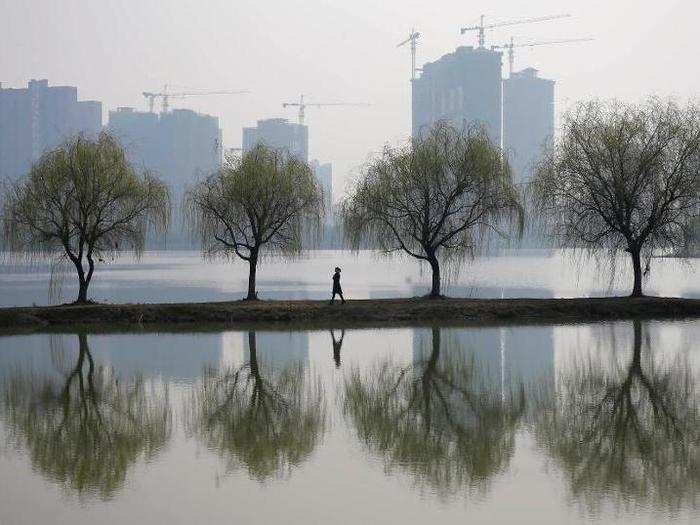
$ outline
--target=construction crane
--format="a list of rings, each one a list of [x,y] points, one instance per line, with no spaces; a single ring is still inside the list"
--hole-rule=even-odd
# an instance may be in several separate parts
[[[162,92],[143,92],[142,95],[147,99],[149,107],[149,112],[154,113],[154,107],[155,99],[160,98],[162,102],[161,113],[167,113],[169,109],[169,99],[174,98],[185,98],[195,96],[222,95],[245,94],[251,92],[247,90],[227,91],[215,91],[193,92],[178,92],[172,93],[168,92],[168,87],[166,84]]]
[[[305,102],[303,93],[300,96],[299,102],[286,102],[282,103],[282,108],[293,107],[298,107],[298,123],[302,125],[304,124],[305,110],[308,107],[340,106],[369,106],[372,104],[366,103],[349,103],[343,102],[321,103],[309,103]]]
[[[491,49],[503,49],[508,51],[509,71],[509,75],[512,75],[514,67],[514,48],[519,47],[529,47],[564,44],[591,41],[595,39],[591,38],[576,38],[568,39],[533,42],[518,44],[514,44],[514,40],[511,36],[510,42],[505,44],[491,46]]]
[[[411,79],[412,83],[415,79],[416,73],[416,53],[417,41],[421,35],[416,30],[412,28],[407,39],[406,39],[397,45],[397,48],[402,46],[410,42],[411,58]]]
[[[484,25],[484,15],[481,15],[479,25],[463,27],[460,30],[460,34],[464,34],[468,31],[477,31],[478,44],[479,48],[485,48],[485,30],[501,27],[524,24],[534,23],[570,17],[570,14],[563,14],[559,15],[547,16],[520,19],[492,24],[488,25]]]

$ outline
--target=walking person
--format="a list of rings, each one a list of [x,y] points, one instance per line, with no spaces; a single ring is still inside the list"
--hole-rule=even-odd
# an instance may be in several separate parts
[[[343,295],[342,288],[340,283],[341,273],[341,269],[336,266],[334,274],[332,278],[333,283],[332,292],[332,297],[330,301],[330,305],[334,304],[336,294],[340,296],[342,303],[340,304],[346,304]]]

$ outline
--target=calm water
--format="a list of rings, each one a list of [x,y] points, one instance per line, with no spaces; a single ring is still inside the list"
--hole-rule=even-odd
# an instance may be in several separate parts
[[[100,333],[2,336],[0,342],[0,523],[407,523],[697,523],[700,518],[700,322],[623,322],[595,325],[452,329],[436,328],[294,332]]]
[[[618,278],[610,283],[610,273],[590,262],[578,262],[563,252],[514,251],[498,256],[483,257],[462,266],[458,275],[443,269],[444,292],[452,296],[473,297],[570,297],[629,294],[632,275],[624,260],[618,268]],[[147,252],[138,263],[127,257],[99,264],[90,289],[91,298],[105,302],[164,302],[242,299],[247,288],[247,265],[239,260],[203,262],[198,252]],[[320,251],[295,261],[265,260],[258,270],[258,290],[261,298],[318,299],[329,297],[332,269],[337,265],[343,267],[343,286],[346,296],[357,298],[404,297],[424,294],[429,291],[430,271],[413,260],[400,257],[387,259],[367,251],[355,256],[347,252]],[[0,257],[0,306],[46,304],[50,302],[48,296],[50,268],[45,264],[16,264],[8,257]],[[700,280],[698,276],[699,260],[655,259],[645,290],[649,294],[700,298]],[[70,272],[61,281],[62,302],[75,300],[77,286],[75,272]]]

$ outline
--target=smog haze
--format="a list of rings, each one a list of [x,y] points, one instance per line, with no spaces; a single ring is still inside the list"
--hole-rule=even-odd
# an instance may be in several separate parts
[[[302,92],[310,102],[371,102],[371,107],[328,107],[307,109],[310,157],[333,162],[336,198],[343,194],[345,181],[354,175],[370,153],[379,150],[386,141],[404,141],[411,133],[410,51],[407,47],[396,48],[412,27],[421,33],[417,55],[417,67],[463,45],[476,45],[476,33],[460,34],[460,26],[476,24],[483,13],[487,24],[522,18],[571,13],[571,18],[495,29],[486,33],[486,46],[505,43],[511,36],[521,41],[595,38],[589,43],[519,49],[515,61],[515,68],[536,67],[542,76],[556,81],[556,115],[577,100],[593,97],[619,98],[635,102],[651,94],[696,97],[700,80],[695,46],[686,45],[694,40],[700,7],[692,1],[647,2],[594,0],[587,2],[536,0],[529,2],[419,2],[411,0],[332,2],[317,0],[275,2],[260,0],[212,1],[84,1],[2,0],[0,10],[0,79],[5,87],[23,87],[31,78],[47,78],[52,85],[78,85],[80,99],[102,100],[105,124],[108,111],[120,106],[147,107],[141,92],[160,90],[166,84],[173,90],[250,90],[251,94],[174,100],[172,105],[219,116],[225,147],[240,147],[242,126],[254,125],[259,118],[284,117],[296,122],[296,108],[282,108],[282,102],[294,102]],[[504,55],[504,76],[508,69]]]

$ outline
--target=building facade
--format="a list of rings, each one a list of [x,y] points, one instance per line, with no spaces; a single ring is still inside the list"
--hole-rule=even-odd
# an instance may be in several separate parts
[[[502,54],[496,51],[468,46],[460,46],[455,52],[447,54],[434,62],[424,64],[420,78],[415,79],[412,84],[412,134],[415,138],[426,128],[439,120],[447,120],[460,129],[473,124],[483,125],[494,144],[500,146],[502,131],[502,80],[501,76]]]
[[[333,222],[333,193],[332,170],[332,163],[327,163],[321,164],[319,161],[314,159],[310,164],[314,174],[323,191],[325,215],[326,224],[329,224]]]
[[[220,167],[222,158],[222,137],[218,118],[184,109],[177,109],[161,114],[135,111],[133,108],[123,107],[109,113],[108,128],[120,141],[125,149],[128,158],[137,168],[151,170],[168,184],[173,193],[174,201],[178,202],[186,187],[197,179],[208,175]]]
[[[70,86],[49,86],[47,80],[31,80],[26,88],[3,88],[0,84],[0,179],[14,180],[28,172],[32,164],[46,152],[58,146],[76,134],[97,135],[102,127],[102,103],[95,101],[79,101],[77,97],[77,88]]]
[[[140,112],[128,107],[122,107],[109,113],[108,129],[121,143],[130,162],[139,170],[150,170],[169,186],[173,207],[173,223],[165,236],[149,239],[150,246],[160,248],[191,248],[195,245],[186,233],[179,207],[186,188],[198,180],[207,176],[219,168],[222,161],[222,134],[217,117],[201,114],[185,109],[177,109],[160,114],[148,112]]]
[[[525,184],[531,177],[536,163],[541,159],[543,148],[551,143],[554,132],[554,80],[539,78],[537,69],[527,68],[512,75],[503,81],[504,87],[503,95],[504,111],[504,133],[503,146],[514,174],[515,182]]]
[[[270,119],[258,120],[256,127],[243,127],[242,141],[243,151],[248,151],[257,144],[262,143],[271,148],[283,150],[307,162],[308,162],[308,129],[306,125],[291,123],[286,119],[282,118],[274,118]]]

